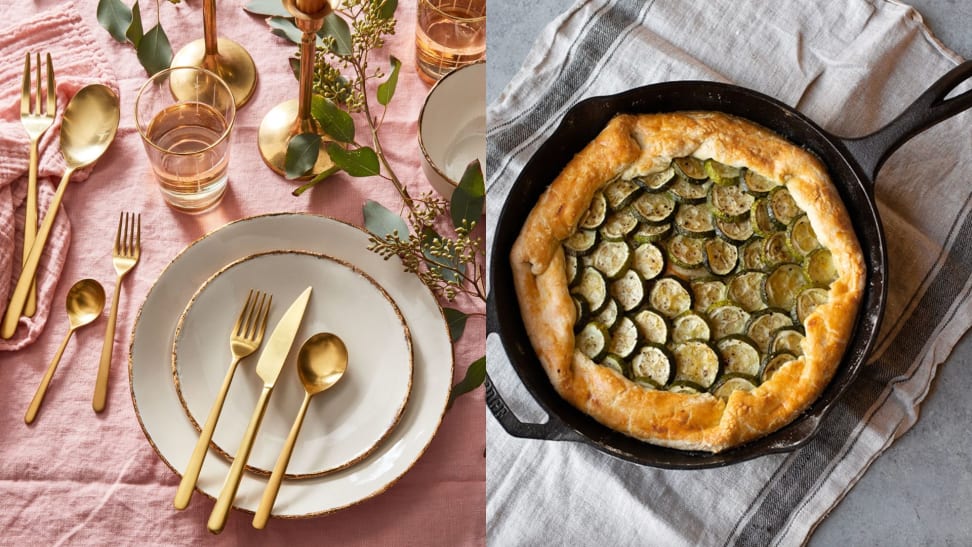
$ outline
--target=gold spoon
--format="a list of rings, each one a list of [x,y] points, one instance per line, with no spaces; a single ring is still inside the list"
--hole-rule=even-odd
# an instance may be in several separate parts
[[[305,390],[305,396],[295,421],[273,470],[252,523],[255,528],[263,529],[266,525],[276,498],[280,484],[290,460],[295,443],[303,422],[311,397],[330,388],[341,379],[347,368],[348,355],[346,347],[339,337],[330,333],[318,333],[307,340],[300,349],[297,360],[298,373]]]
[[[70,327],[65,337],[42,379],[25,415],[25,423],[31,424],[34,420],[64,351],[75,330],[82,326],[89,324],[101,315],[105,304],[105,292],[102,286],[96,281],[92,279],[82,279],[74,284],[68,292],[66,300],[66,306]]]
[[[60,149],[67,166],[50,206],[38,231],[8,305],[0,330],[0,337],[10,339],[15,332],[44,249],[66,188],[71,176],[76,170],[92,164],[103,154],[114,139],[120,116],[119,99],[111,89],[101,84],[91,84],[80,89],[70,101],[64,111],[60,134]]]

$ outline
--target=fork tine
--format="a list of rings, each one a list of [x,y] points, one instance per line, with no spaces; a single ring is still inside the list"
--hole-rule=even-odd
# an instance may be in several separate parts
[[[53,117],[56,113],[56,105],[57,101],[56,90],[52,61],[50,53],[46,53],[47,71],[47,110],[46,114]]]
[[[134,214],[129,212],[125,214],[126,220],[126,228],[125,247],[124,252],[125,256],[130,256],[133,254],[134,234]]]
[[[116,234],[115,242],[113,250],[116,254],[120,252],[121,248],[121,240],[123,224],[124,213],[120,213],[120,215],[117,229]]]
[[[40,55],[38,52],[35,57],[36,61],[36,65],[35,69],[37,86],[37,91],[35,99],[35,104],[34,113],[38,115],[41,111],[41,104],[42,88]]]
[[[272,295],[269,295],[266,305],[262,310],[262,318],[260,324],[260,330],[258,336],[261,341],[265,333],[267,325],[270,307],[272,300]]]
[[[26,115],[30,113],[31,80],[31,65],[30,52],[27,52],[25,58],[24,74],[22,84],[21,109],[21,114]]]
[[[136,223],[135,242],[135,246],[134,250],[137,254],[140,250],[140,214],[138,214],[136,218],[137,218]]]
[[[253,288],[249,292],[248,297],[243,308],[240,313],[234,326],[232,332],[234,336],[239,336],[241,332],[241,327],[244,322],[244,318],[248,317],[247,311],[250,307],[251,301],[253,298]]]
[[[260,303],[251,314],[251,322],[247,334],[247,339],[254,339],[258,331],[260,316],[267,297],[266,293],[261,293]]]

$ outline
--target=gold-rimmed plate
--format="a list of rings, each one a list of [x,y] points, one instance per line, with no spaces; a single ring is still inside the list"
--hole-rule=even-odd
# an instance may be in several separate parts
[[[387,260],[368,250],[368,234],[353,226],[325,217],[306,214],[281,213],[253,217],[227,224],[187,247],[165,268],[145,298],[133,328],[129,359],[129,380],[135,412],[146,438],[166,465],[181,476],[199,435],[184,414],[172,380],[171,353],[175,326],[188,301],[203,282],[222,267],[242,257],[259,252],[295,248],[322,253],[349,262],[376,279],[398,305],[411,334],[414,362],[412,389],[400,422],[374,452],[355,465],[323,476],[297,480],[284,478],[274,509],[274,517],[301,518],[327,514],[367,500],[387,490],[413,466],[428,447],[444,416],[453,378],[452,346],[443,313],[431,292],[416,276],[404,272],[399,260]],[[230,465],[224,458],[206,457],[196,489],[213,499],[217,496]],[[249,512],[256,511],[268,477],[246,472],[233,506]]]
[[[274,326],[287,307],[308,285],[314,289],[295,341],[276,384],[246,469],[269,476],[298,411],[305,392],[296,371],[296,357],[301,342],[320,332],[333,332],[343,340],[349,351],[348,373],[326,396],[313,399],[285,476],[294,479],[318,476],[351,466],[371,453],[396,426],[404,410],[411,388],[413,367],[410,335],[397,305],[373,278],[349,263],[319,253],[283,250],[258,253],[235,260],[208,279],[190,300],[177,325],[172,354],[172,372],[179,401],[196,430],[207,417],[232,357],[228,342],[240,306],[252,288],[274,295],[269,324]],[[264,384],[255,371],[256,355],[238,367],[210,445],[222,456],[232,461],[249,422],[249,417]]]

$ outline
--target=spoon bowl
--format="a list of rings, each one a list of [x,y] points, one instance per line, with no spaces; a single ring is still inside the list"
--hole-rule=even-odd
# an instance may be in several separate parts
[[[102,314],[106,298],[104,289],[100,283],[92,279],[83,279],[75,283],[69,290],[66,299],[66,307],[70,327],[64,339],[47,369],[29,406],[24,419],[26,424],[31,424],[35,419],[50,383],[65,349],[71,337],[76,329],[92,322]]]

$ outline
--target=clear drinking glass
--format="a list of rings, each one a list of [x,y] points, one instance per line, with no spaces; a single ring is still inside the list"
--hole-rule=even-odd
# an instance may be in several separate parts
[[[192,213],[202,212],[215,206],[223,196],[228,182],[227,171],[230,153],[230,137],[236,114],[235,100],[228,86],[217,74],[198,67],[174,67],[155,74],[140,89],[135,101],[135,121],[161,192],[167,204],[180,211]]]
[[[443,76],[455,69],[484,59],[486,43],[486,0],[419,0],[417,11],[416,40],[416,58],[420,76],[429,83],[435,82]]]

